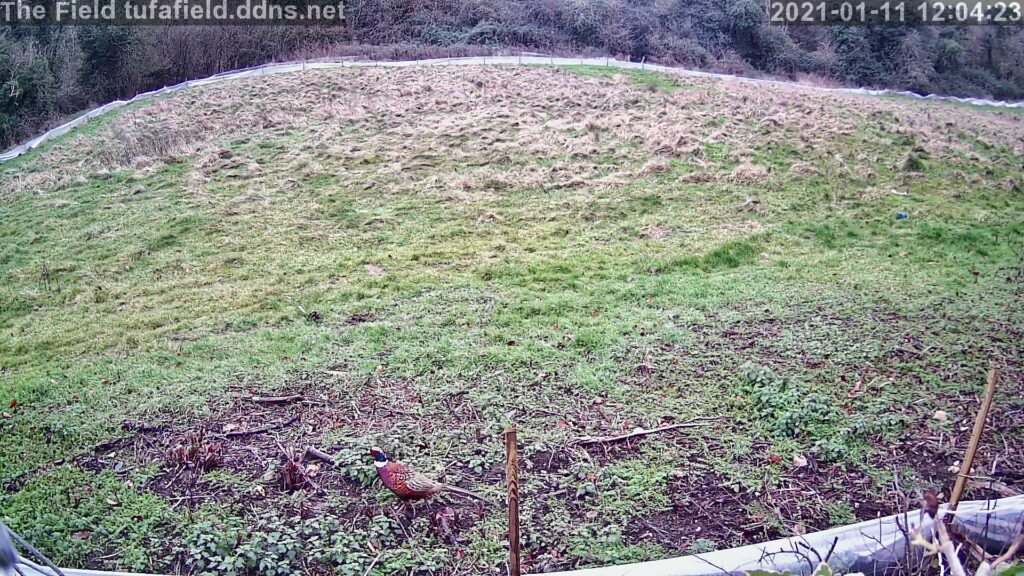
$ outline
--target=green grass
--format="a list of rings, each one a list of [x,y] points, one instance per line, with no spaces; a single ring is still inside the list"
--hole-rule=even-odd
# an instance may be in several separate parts
[[[963,147],[989,142],[984,166],[952,147],[932,153],[923,176],[908,177],[900,162],[924,136],[894,137],[895,123],[860,111],[866,100],[853,97],[809,131],[762,131],[752,110],[717,83],[688,83],[637,71],[624,86],[597,67],[570,70],[370,71],[259,79],[199,92],[211,102],[199,107],[190,91],[125,112],[5,167],[5,186],[31,174],[55,172],[55,181],[0,198],[0,407],[12,417],[0,419],[0,509],[3,519],[65,565],[167,571],[178,557],[195,570],[228,573],[310,568],[363,575],[383,547],[374,574],[408,571],[489,572],[502,569],[503,517],[461,506],[457,546],[431,525],[437,504],[411,522],[400,516],[359,455],[376,443],[427,472],[501,500],[502,429],[515,421],[523,450],[524,540],[534,567],[562,568],[654,559],[789,533],[797,523],[817,529],[861,517],[839,493],[889,506],[887,479],[898,473],[905,491],[950,480],[912,456],[893,462],[891,447],[916,446],[937,408],[966,426],[987,367],[1006,366],[996,414],[1020,410],[1020,273],[1024,248],[1024,200],[1004,180],[1023,177],[1002,124],[982,136],[963,126]],[[344,473],[323,472],[324,492],[283,493],[263,474],[281,461],[273,438],[257,438],[206,477],[177,473],[164,457],[176,435],[204,424],[217,433],[241,414],[253,426],[275,417],[239,397],[297,390],[325,404],[309,408],[303,426],[280,431],[283,444],[341,449]],[[108,151],[140,125],[172,120],[182,133],[156,157],[111,161]],[[617,434],[701,416],[718,417],[704,426],[586,451],[572,444],[577,436]],[[677,125],[702,141],[651,175],[640,169],[658,154],[648,142]],[[815,458],[824,501],[788,492],[797,454]],[[699,534],[685,529],[697,502],[722,507]],[[957,425],[933,451],[952,463],[965,440]],[[762,181],[731,180],[741,158],[771,169]],[[622,127],[582,129],[591,115],[634,114]],[[371,113],[332,112],[331,104],[364,92]],[[1021,447],[1019,428],[994,429],[987,445]],[[881,101],[870,105],[922,116],[927,104]],[[610,114],[589,109],[606,93],[630,103]],[[679,180],[696,166],[721,176],[704,184]],[[156,437],[126,431],[125,421],[165,426]],[[814,148],[802,143],[834,125],[846,130]],[[309,99],[301,113],[274,117],[294,99]],[[816,165],[818,176],[789,172],[797,160]],[[447,86],[472,100],[445,108]],[[509,106],[522,121],[515,129],[496,117]],[[580,109],[571,109],[556,97],[568,85]],[[380,103],[424,106],[400,116]],[[747,365],[770,368],[772,377],[751,379]],[[791,498],[782,518],[771,496]],[[668,537],[644,525],[656,514]],[[767,94],[781,110],[794,96]],[[702,98],[698,110],[670,98]],[[388,92],[391,73],[407,95]],[[661,122],[663,111],[690,116]],[[763,211],[743,208],[754,197]]]
[[[566,65],[559,67],[568,72],[585,77],[610,78],[617,76],[623,76],[627,78],[633,83],[651,90],[671,93],[681,89],[685,89],[687,85],[684,81],[674,76],[643,70],[624,70],[620,68],[590,65]]]

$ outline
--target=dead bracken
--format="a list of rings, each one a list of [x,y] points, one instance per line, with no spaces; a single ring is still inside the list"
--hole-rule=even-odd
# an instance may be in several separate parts
[[[187,432],[175,440],[169,451],[168,460],[172,465],[202,471],[208,471],[223,465],[224,447],[220,442],[209,440],[204,430],[200,429]]]

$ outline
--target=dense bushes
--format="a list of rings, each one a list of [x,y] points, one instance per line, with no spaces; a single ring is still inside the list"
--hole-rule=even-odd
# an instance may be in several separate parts
[[[602,54],[738,73],[756,71],[793,78],[809,75],[851,84],[908,89],[926,92],[1005,98],[1024,98],[1024,30],[1009,27],[871,28],[769,27],[762,0],[349,0],[346,4],[347,27],[322,29],[294,27],[0,28],[0,145],[5,146],[38,132],[45,124],[90,105],[195,77],[280,59],[332,56],[371,55],[377,58],[439,57],[521,49],[561,53]]]

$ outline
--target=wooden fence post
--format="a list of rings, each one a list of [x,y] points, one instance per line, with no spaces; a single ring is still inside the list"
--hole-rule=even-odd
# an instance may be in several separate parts
[[[506,451],[506,468],[508,519],[509,558],[508,571],[509,576],[521,576],[520,559],[520,540],[519,519],[518,461],[516,438],[516,429],[510,425],[505,431]]]
[[[987,374],[985,387],[983,396],[966,452],[949,502],[949,510],[956,510],[970,476],[974,458],[979,446],[981,437],[985,427],[988,413],[992,404],[995,388],[999,375],[999,369],[991,369]],[[947,518],[951,518],[950,514]]]

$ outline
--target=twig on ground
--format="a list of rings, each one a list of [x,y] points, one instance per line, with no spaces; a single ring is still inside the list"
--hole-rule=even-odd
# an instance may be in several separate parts
[[[798,546],[803,548],[814,555],[819,563],[823,561],[821,556],[816,549],[810,546],[806,541],[802,540],[797,542]]]
[[[586,436],[577,438],[575,442],[580,445],[587,445],[619,442],[629,439],[663,432],[678,429],[702,426],[707,421],[717,419],[715,418],[700,418],[689,422],[669,425],[647,430],[640,429],[630,433],[620,435],[599,437]]]
[[[304,400],[303,396],[299,394],[293,394],[295,395],[279,396],[253,396],[247,399],[255,403],[274,404],[284,404],[296,402]]]
[[[265,433],[292,425],[299,420],[299,416],[292,416],[286,420],[278,423],[250,430],[240,431],[233,431],[225,433],[224,436],[228,438],[232,438],[245,437]]]
[[[376,565],[380,559],[383,553],[383,548],[376,556],[368,567],[366,571],[364,572],[364,576],[368,576]]]
[[[563,495],[568,493],[568,489],[561,489],[552,492],[541,494],[535,497],[538,499],[547,499],[552,498]]]
[[[707,564],[727,575],[732,573],[730,571],[702,557],[698,554],[694,554],[693,557],[698,559]]]
[[[641,520],[640,522],[648,529],[658,534],[664,538],[668,539],[670,538],[669,534],[659,528],[655,525],[647,521]]]
[[[1001,482],[994,480],[975,480],[973,479],[968,481],[968,486],[977,489],[986,489],[995,492],[1004,497],[1013,497],[1021,494],[1022,493]]]
[[[982,547],[965,536],[961,535],[965,545],[968,547],[968,550],[979,563],[987,561],[992,558]]]
[[[128,432],[134,432],[144,434],[158,432],[165,430],[167,426],[160,424],[148,424],[136,422],[129,420],[124,420],[122,423],[122,429]]]
[[[186,468],[185,466],[180,466],[177,470],[175,474],[169,479],[165,485],[165,488],[167,488],[183,473]]]

